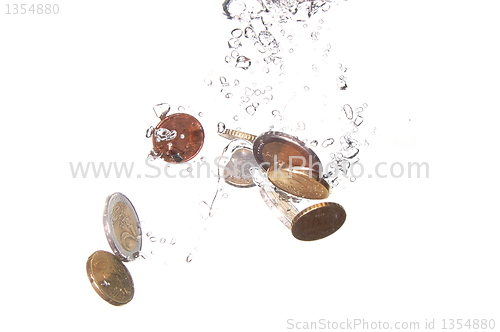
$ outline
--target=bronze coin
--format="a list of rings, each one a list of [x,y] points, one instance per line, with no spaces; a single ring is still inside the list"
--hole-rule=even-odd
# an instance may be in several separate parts
[[[258,166],[253,156],[253,151],[249,148],[242,148],[235,149],[228,163],[225,167],[225,182],[233,186],[240,188],[247,188],[255,186],[252,175],[250,169],[253,167],[258,167]]]
[[[190,160],[196,156],[202,148],[204,141],[204,131],[200,122],[194,117],[188,114],[182,113],[176,113],[165,117],[156,127],[152,136],[153,142],[153,150],[156,154],[161,156],[164,161],[172,163],[182,163]]]
[[[257,136],[250,134],[230,129],[226,129],[221,133],[219,133],[220,136],[230,140],[239,139],[244,139],[249,141],[253,143],[257,137]]]
[[[267,173],[269,181],[275,185],[278,188],[292,195],[303,198],[310,199],[326,199],[330,194],[330,186],[321,176],[318,180],[318,174],[315,173],[309,170],[296,169],[292,168],[276,168],[272,164]]]
[[[318,156],[299,139],[283,132],[276,132],[270,131],[258,136],[254,143],[253,151],[255,159],[264,171],[267,171],[271,165],[275,164],[284,165],[288,168],[296,168],[311,169],[318,181],[322,174],[322,165]]]
[[[336,203],[326,202],[316,204],[305,209],[298,213],[293,220],[292,225],[292,233],[295,238],[305,241],[309,241],[321,239],[330,235],[337,231],[344,223],[346,218],[346,213],[343,207]]]
[[[88,258],[86,266],[88,277],[94,289],[100,297],[109,303],[116,306],[123,305],[131,301],[134,295],[134,287],[132,278],[128,270],[122,262],[117,257],[110,253],[105,251],[96,251]]]

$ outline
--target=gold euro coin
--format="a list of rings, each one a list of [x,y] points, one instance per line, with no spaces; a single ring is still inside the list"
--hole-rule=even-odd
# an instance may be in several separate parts
[[[134,207],[128,198],[124,195],[120,193],[114,193],[107,197],[104,209],[103,218],[104,229],[109,244],[114,254],[122,260],[127,261],[133,260],[139,256],[139,252],[142,246],[142,233],[139,218]]]
[[[292,233],[295,238],[305,241],[309,241],[321,239],[335,233],[344,224],[346,217],[346,213],[343,207],[337,203],[327,202],[316,204],[305,209],[298,213],[294,218],[292,222]]]
[[[132,278],[128,270],[122,262],[114,255],[105,251],[96,251],[88,258],[86,268],[87,270],[87,274],[92,286],[99,296],[110,304],[118,306],[123,305],[131,301],[134,295],[134,287]]]
[[[299,139],[291,135],[282,132],[270,131],[257,137],[254,142],[253,149],[255,159],[265,172],[273,165],[284,165],[289,168],[297,168],[310,169],[312,174],[315,175],[317,180],[321,177],[323,171],[321,162],[318,156]]]
[[[281,190],[298,197],[309,199],[323,199],[328,198],[330,191],[330,185],[320,176],[318,180],[318,175],[310,169],[282,168],[276,168],[272,164],[267,173],[269,181]]]
[[[254,135],[230,129],[225,129],[224,131],[219,133],[220,136],[230,140],[239,139],[243,139],[249,141],[253,143],[257,137]]]

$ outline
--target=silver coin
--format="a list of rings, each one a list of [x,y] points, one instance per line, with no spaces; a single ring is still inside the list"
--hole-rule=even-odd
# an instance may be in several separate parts
[[[138,216],[134,207],[128,198],[124,195],[120,193],[114,193],[107,197],[104,209],[103,218],[104,228],[107,239],[110,246],[115,255],[122,260],[129,261],[136,259],[139,255],[142,245],[142,232]]]
[[[254,158],[264,171],[268,170],[270,166],[275,164],[284,165],[289,168],[299,168],[312,171],[316,179],[320,178],[323,170],[321,162],[318,156],[299,139],[286,133],[274,131],[269,131],[257,137],[254,143],[253,148]]]
[[[273,186],[267,184],[263,184],[260,188],[260,192],[261,196],[266,204],[280,221],[288,228],[291,229],[292,227],[293,221],[298,212],[297,208],[287,199],[286,199],[275,190]]]
[[[233,186],[240,188],[247,188],[255,186],[255,185],[251,171],[251,168],[258,166],[254,158],[253,153],[251,148],[244,147],[240,147],[234,151],[229,161],[225,167],[225,182]]]

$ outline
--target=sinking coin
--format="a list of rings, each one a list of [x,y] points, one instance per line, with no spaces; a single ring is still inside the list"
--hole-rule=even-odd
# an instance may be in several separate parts
[[[298,211],[294,205],[289,201],[283,198],[271,185],[267,184],[263,184],[260,188],[260,192],[261,196],[266,204],[275,215],[287,228],[291,229],[293,218],[297,215]]]
[[[132,278],[128,270],[122,262],[114,255],[105,251],[96,251],[88,258],[86,266],[87,274],[92,286],[99,296],[110,304],[118,306],[123,305],[131,301],[134,295],[134,286]]]
[[[257,136],[250,134],[230,129],[225,129],[223,132],[219,133],[220,136],[230,140],[239,139],[244,139],[249,141],[253,143],[257,137]]]
[[[104,229],[109,245],[116,256],[122,260],[127,261],[131,261],[138,257],[142,246],[142,233],[139,219],[134,207],[128,198],[124,195],[120,193],[114,193],[107,197],[104,209],[103,218]]]
[[[257,137],[254,143],[253,150],[255,159],[264,171],[267,171],[271,165],[283,165],[288,168],[301,168],[306,170],[310,169],[316,180],[319,180],[322,174],[322,165],[318,156],[299,139],[288,134],[281,132],[269,131]]]
[[[331,202],[324,202],[313,205],[299,212],[293,203],[276,188],[274,188],[271,184],[267,183],[260,186],[260,193],[265,203],[276,216],[287,228],[291,229],[293,235],[296,239],[304,241],[311,241],[324,238],[334,233],[344,224],[346,217],[345,211],[341,205]]]
[[[288,193],[298,197],[309,199],[326,199],[330,194],[330,185],[322,177],[318,179],[318,175],[310,170],[291,168],[276,168],[272,163],[267,173],[269,181],[275,185],[278,188]]]
[[[165,116],[156,127],[152,136],[153,144],[153,152],[155,156],[159,156],[165,161],[171,163],[182,163],[190,160],[196,156],[202,148],[204,141],[204,131],[200,122],[194,117],[188,114],[182,113],[177,113]]]
[[[292,233],[295,238],[305,241],[309,241],[321,239],[335,233],[344,223],[346,219],[346,213],[343,207],[336,203],[326,202],[316,204],[305,209],[298,213],[294,218],[292,222]]]
[[[253,155],[252,148],[240,147],[234,151],[229,161],[225,167],[225,182],[233,186],[240,188],[247,188],[255,186],[255,184],[253,181],[253,177],[251,172],[251,168],[258,167]]]

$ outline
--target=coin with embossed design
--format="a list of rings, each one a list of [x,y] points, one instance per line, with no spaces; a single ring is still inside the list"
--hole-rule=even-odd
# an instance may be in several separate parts
[[[271,165],[284,165],[289,168],[301,168],[309,170],[309,168],[318,181],[322,174],[322,165],[318,156],[299,139],[283,132],[270,131],[261,135],[256,138],[253,147],[254,158],[264,171],[267,171]]]
[[[307,241],[317,240],[329,236],[338,230],[344,223],[346,219],[346,213],[343,207],[337,203],[329,202],[325,202],[316,204],[305,209],[298,213],[294,218],[292,222],[292,233],[294,237],[300,240]]]
[[[92,286],[99,296],[110,304],[118,306],[123,305],[131,301],[134,295],[134,286],[132,278],[128,270],[122,262],[114,255],[105,251],[96,251],[88,258],[86,266],[87,274]]]
[[[133,260],[139,256],[139,252],[142,246],[142,232],[139,219],[135,209],[130,200],[124,195],[120,193],[114,193],[107,197],[104,209],[103,218],[104,228],[107,239],[110,246],[115,255],[122,260],[127,261]]]
[[[164,117],[156,127],[152,135],[153,145],[152,155],[161,157],[165,161],[171,163],[182,163],[190,160],[196,156],[200,151],[203,145],[205,136],[203,128],[200,122],[194,117],[188,114],[182,113],[176,113]]]
[[[322,178],[318,178],[317,174],[310,169],[309,170],[290,168],[275,167],[271,165],[267,173],[268,179],[272,183],[278,188],[288,193],[298,197],[310,199],[323,199],[328,198],[330,191],[330,185]]]

